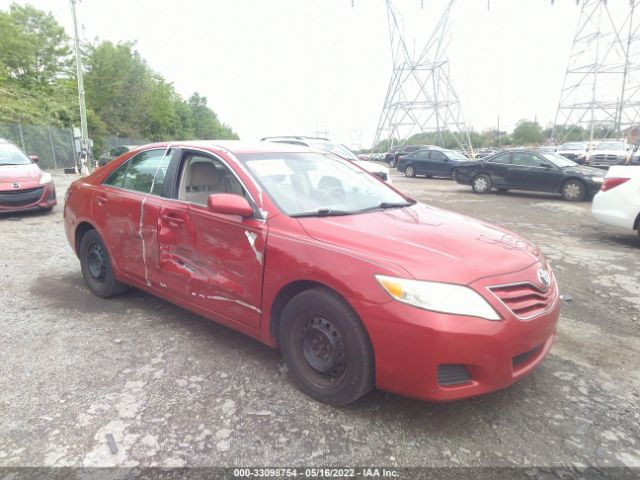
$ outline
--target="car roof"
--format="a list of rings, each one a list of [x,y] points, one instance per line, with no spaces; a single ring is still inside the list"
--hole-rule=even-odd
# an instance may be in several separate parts
[[[287,143],[267,142],[251,142],[236,140],[194,140],[188,141],[181,140],[169,142],[161,142],[140,146],[138,149],[159,148],[171,146],[178,147],[186,147],[207,149],[214,150],[225,150],[233,154],[256,153],[280,153],[309,152],[317,150],[304,146],[291,144]]]

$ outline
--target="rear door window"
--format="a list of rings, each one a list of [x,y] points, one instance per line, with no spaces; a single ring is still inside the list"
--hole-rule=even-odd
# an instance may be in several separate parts
[[[492,163],[511,164],[511,154],[509,153],[505,153],[494,157],[487,160],[487,162]]]
[[[104,184],[146,194],[150,193],[156,195],[161,194],[167,169],[171,158],[171,151],[167,152],[164,148],[142,152],[130,159],[113,172],[107,179]]]

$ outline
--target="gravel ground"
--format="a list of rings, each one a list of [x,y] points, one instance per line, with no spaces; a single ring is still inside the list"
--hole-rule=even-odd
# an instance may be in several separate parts
[[[640,466],[640,245],[633,232],[617,232],[592,221],[589,203],[568,204],[553,196],[521,193],[474,195],[468,188],[446,180],[393,177],[397,187],[420,200],[506,226],[537,243],[553,264],[563,294],[574,299],[563,304],[557,344],[535,373],[504,390],[478,398],[446,404],[432,404],[376,391],[348,408],[334,408],[311,401],[294,387],[279,353],[244,336],[135,289],[118,298],[104,301],[92,295],[82,280],[79,265],[64,236],[61,204],[51,213],[0,216],[0,466],[236,466],[263,465],[512,466]],[[60,201],[73,176],[56,175]],[[118,453],[111,453],[106,435],[113,435]]]

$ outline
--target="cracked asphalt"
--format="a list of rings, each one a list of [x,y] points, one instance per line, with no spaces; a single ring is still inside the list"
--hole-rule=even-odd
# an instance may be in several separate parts
[[[376,391],[348,408],[334,408],[312,401],[294,386],[278,351],[138,290],[105,301],[92,295],[83,282],[78,261],[67,244],[63,229],[62,204],[48,214],[3,215],[0,225],[0,466],[345,466],[640,466],[640,243],[633,232],[616,231],[592,220],[589,202],[571,204],[550,195],[519,193],[475,195],[466,187],[447,180],[394,177],[395,185],[418,200],[508,227],[536,243],[551,261],[563,294],[573,299],[563,304],[557,340],[549,356],[533,374],[506,389],[482,397],[445,404],[433,404]],[[60,202],[73,176],[55,175]],[[113,435],[118,453],[109,448],[107,434]]]

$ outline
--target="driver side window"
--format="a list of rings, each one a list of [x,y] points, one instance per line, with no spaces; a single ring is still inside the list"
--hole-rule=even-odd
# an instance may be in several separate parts
[[[183,163],[182,171],[179,186],[179,199],[181,200],[206,206],[210,195],[218,193],[234,194],[246,197],[244,189],[235,176],[228,167],[218,160],[204,155],[192,154]]]

